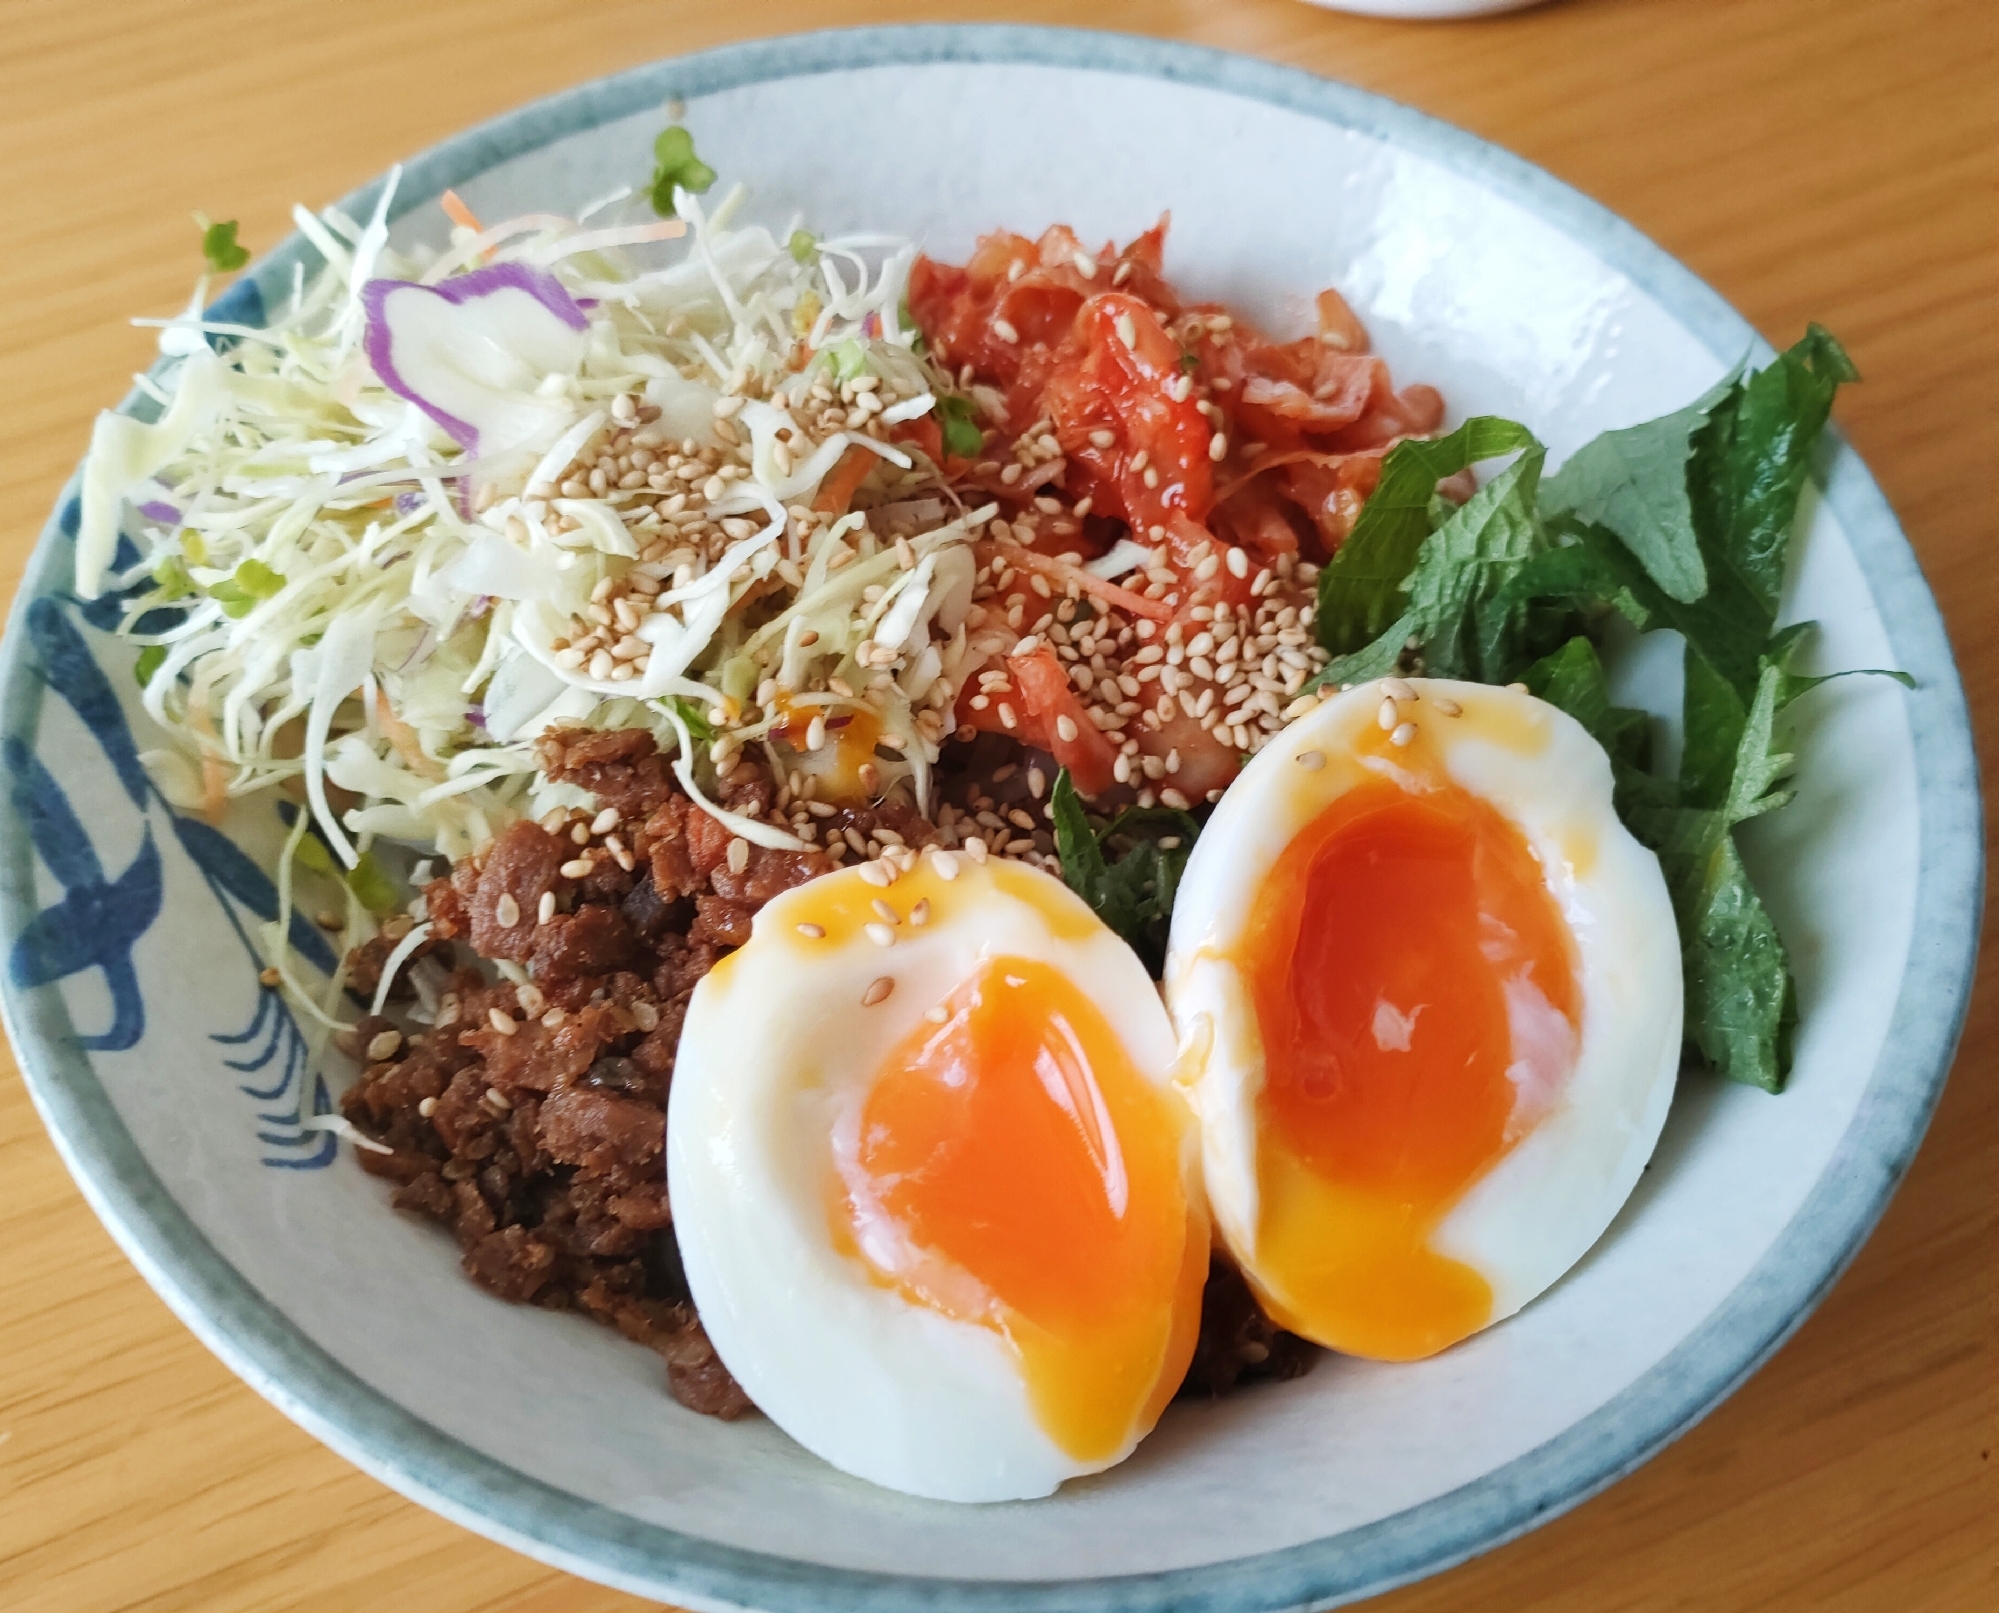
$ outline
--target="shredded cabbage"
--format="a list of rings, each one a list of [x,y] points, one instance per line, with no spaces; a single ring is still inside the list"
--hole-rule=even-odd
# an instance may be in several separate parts
[[[85,598],[116,591],[134,645],[150,646],[144,701],[175,743],[146,756],[173,798],[222,802],[296,781],[327,844],[351,868],[378,835],[461,857],[514,817],[569,800],[537,772],[535,739],[556,724],[649,728],[698,802],[766,845],[794,838],[715,807],[692,770],[759,742],[780,760],[803,751],[810,717],[838,707],[870,711],[884,737],[875,776],[923,795],[961,683],[977,665],[961,627],[972,593],[971,536],[994,512],[961,509],[928,450],[948,384],[902,313],[911,245],[736,226],[740,188],[711,211],[680,191],[685,240],[664,240],[675,225],[529,215],[481,230],[458,227],[444,251],[403,256],[387,244],[390,184],[365,226],[335,211],[294,215],[322,258],[261,330],[205,323],[196,308],[164,323],[157,423],[102,416],[85,466],[76,587]],[[117,567],[121,533],[138,547],[138,564]],[[894,505],[893,532],[870,514]]]

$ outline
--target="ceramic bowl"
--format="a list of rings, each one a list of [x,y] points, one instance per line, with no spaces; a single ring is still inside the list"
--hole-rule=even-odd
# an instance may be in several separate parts
[[[397,1214],[332,1136],[300,1123],[327,1110],[348,1072],[314,1067],[307,1033],[258,982],[250,928],[272,909],[270,808],[243,807],[227,837],[168,806],[137,760],[149,741],[126,650],[70,592],[75,502],[65,495],[26,574],[0,668],[6,795],[0,861],[6,1021],[34,1096],[83,1192],[146,1277],[219,1356],[296,1421],[372,1474],[463,1524],[576,1573],[696,1608],[1230,1613],[1329,1604],[1442,1568],[1567,1508],[1633,1468],[1712,1407],[1788,1335],[1851,1258],[1909,1161],[1940,1088],[1967,998],[1980,889],[1979,802],[1963,698],[1932,597],[1872,477],[1835,432],[1821,458],[1785,614],[1821,620],[1824,665],[1905,667],[1919,687],[1843,679],[1805,708],[1798,803],[1750,831],[1748,851],[1795,957],[1804,1012],[1792,1089],[1779,1098],[1687,1075],[1656,1158],[1625,1212],[1578,1270],[1519,1316],[1419,1366],[1328,1359],[1303,1380],[1175,1409],[1129,1463],[1037,1503],[972,1508],[920,1503],[842,1477],[758,1419],[727,1426],[686,1412],[665,1395],[656,1358],[577,1318],[504,1306],[468,1284],[444,1235]],[[753,183],[760,216],[905,232],[953,258],[986,229],[1073,221],[1089,239],[1132,235],[1172,208],[1169,271],[1182,287],[1302,328],[1316,287],[1342,287],[1402,379],[1440,385],[1456,415],[1493,411],[1527,420],[1560,457],[1592,434],[1678,407],[1763,344],[1715,294],[1617,218],[1518,159],[1402,107],[1295,71],[1179,45],[1064,31],[951,26],[834,33],[740,45],[642,68],[534,105],[447,142],[404,169],[394,209],[401,238],[442,237],[436,195],[450,185],[484,216],[578,205],[649,171],[648,144],[674,102],[721,174]],[[230,294],[228,316],[254,324],[306,250],[294,239]],[[343,204],[365,217],[375,185]]]
[[[1404,20],[1443,21],[1524,9],[1544,2],[1544,0],[1309,0],[1325,9],[1336,9],[1365,15]]]

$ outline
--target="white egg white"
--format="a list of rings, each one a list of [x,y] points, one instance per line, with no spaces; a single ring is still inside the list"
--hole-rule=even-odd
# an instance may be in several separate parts
[[[1657,859],[1627,832],[1614,814],[1609,758],[1586,730],[1560,710],[1519,691],[1454,681],[1413,679],[1401,711],[1439,751],[1447,777],[1512,821],[1535,854],[1575,942],[1582,1009],[1579,1037],[1562,1021],[1554,1041],[1575,1043],[1573,1068],[1548,1091],[1523,1090],[1515,1112],[1532,1126],[1451,1208],[1429,1242],[1434,1251],[1470,1265],[1492,1285],[1492,1322],[1510,1316],[1557,1280],[1595,1243],[1627,1198],[1656,1144],[1672,1095],[1682,1044],[1682,977],[1675,920]],[[1250,762],[1220,802],[1190,858],[1175,902],[1165,991],[1201,1120],[1205,1182],[1216,1227],[1254,1280],[1258,1265],[1258,1098],[1264,1084],[1264,1057],[1253,1002],[1234,950],[1273,865],[1299,831],[1358,781],[1395,774],[1394,747],[1380,745],[1384,685],[1372,682],[1329,699],[1296,721]],[[1534,1015],[1513,1013],[1515,1057],[1530,1070],[1569,1048],[1535,1050]],[[1394,1036],[1396,1026],[1376,1025],[1377,1039]]]
[[[884,890],[864,884],[861,869],[838,870],[780,896],[757,912],[750,941],[704,978],[693,996],[679,1044],[667,1124],[669,1191],[688,1285],[708,1334],[723,1361],[762,1411],[799,1443],[842,1471],[909,1494],[964,1503],[1032,1498],[1124,1458],[1146,1428],[1105,1461],[1077,1462],[1037,1423],[1017,1361],[995,1330],[927,1309],[873,1278],[856,1256],[836,1250],[829,1224],[829,1138],[852,1121],[888,1056],[960,985],[996,956],[1051,962],[1097,1005],[1140,1074],[1168,1088],[1175,1041],[1157,989],[1134,954],[1058,881],[1019,865],[981,867],[959,856],[954,879],[941,880],[931,857]],[[859,929],[813,937],[798,929],[824,917],[832,881],[854,885],[864,907],[882,899],[901,918],[886,949]],[[1197,1145],[1189,1125],[1183,1178],[1198,1203]],[[910,922],[916,901],[929,897],[924,924]]]

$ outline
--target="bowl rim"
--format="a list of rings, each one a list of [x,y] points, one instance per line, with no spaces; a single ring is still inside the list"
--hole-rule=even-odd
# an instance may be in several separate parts
[[[1251,1557],[1156,1572],[1069,1580],[969,1580],[832,1567],[714,1542],[619,1512],[526,1476],[439,1429],[362,1381],[295,1326],[212,1246],[153,1172],[78,1045],[58,991],[0,981],[0,1008],[32,1098],[83,1196],[151,1286],[215,1355],[295,1422],[371,1475],[456,1522],[550,1564],[627,1590],[706,1608],[837,1613],[998,1613],[1242,1613],[1343,1602],[1441,1571],[1562,1513],[1642,1464],[1731,1393],[1799,1326],[1852,1260],[1915,1154],[1941,1091],[1969,1003],[1983,903],[1983,819],[1968,711],[1941,617],[1914,553],[1872,476],[1835,427],[1822,444],[1814,476],[1866,574],[1897,662],[1919,680],[1908,706],[1918,791],[1919,865],[1911,952],[1880,1056],[1831,1161],[1767,1254],[1693,1334],[1605,1405],[1527,1454],[1457,1489],[1359,1528]],[[862,67],[967,63],[1088,69],[1214,89],[1312,116],[1431,160],[1512,200],[1568,234],[1658,301],[1724,362],[1771,351],[1717,293],[1628,223],[1528,162],[1412,108],[1296,68],[1179,42],[1050,27],[943,24],[831,30],[739,43],[640,66],[531,103],[446,140],[405,165],[396,216],[503,161],[656,105],[764,81]],[[74,478],[32,553],[0,647],[0,729],[33,745],[44,692],[20,627],[30,601],[68,590]],[[15,936],[35,910],[34,861],[15,806],[0,802],[0,928]],[[308,249],[294,235],[244,278],[275,295]],[[375,179],[340,204],[355,215],[371,209],[385,179]]]

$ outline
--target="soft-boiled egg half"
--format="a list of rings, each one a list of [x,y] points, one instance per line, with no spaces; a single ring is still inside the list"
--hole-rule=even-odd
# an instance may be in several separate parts
[[[1426,1357],[1513,1313],[1559,1278],[1599,1237],[1634,1186],[1664,1123],[1681,1051],[1682,981],[1673,912],[1658,864],[1614,816],[1609,758],[1573,718],[1520,690],[1446,681],[1392,679],[1351,688],[1298,719],[1252,760],[1219,805],[1191,855],[1175,903],[1165,987],[1201,1120],[1207,1194],[1218,1229],[1267,1311],[1285,1327],[1341,1352],[1394,1361]]]
[[[931,853],[890,883],[878,863],[832,872],[775,898],[756,914],[751,939],[701,980],[682,1032],[668,1111],[669,1194],[691,1294],[718,1354],[759,1408],[801,1444],[842,1470],[906,1493],[964,1502],[1030,1498],[1120,1461],[1151,1428],[1182,1379],[1194,1346],[1211,1243],[1192,1110],[1172,1079],[1176,1039],[1156,988],[1135,955],[1056,879],[1017,864]]]

